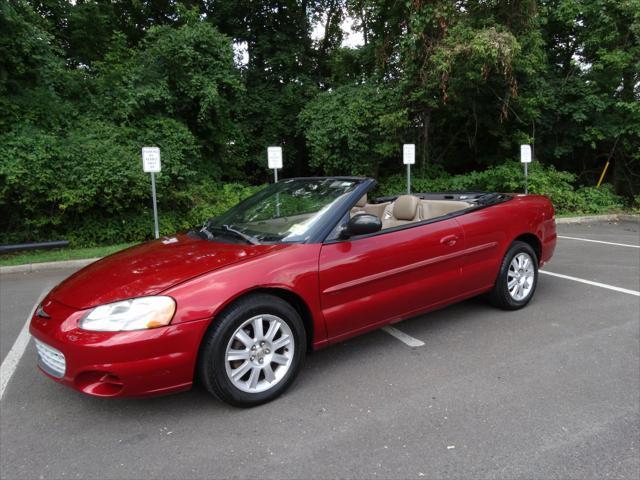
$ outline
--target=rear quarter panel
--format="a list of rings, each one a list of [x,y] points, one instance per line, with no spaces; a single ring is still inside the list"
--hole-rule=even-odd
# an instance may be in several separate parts
[[[535,195],[515,195],[512,200],[456,217],[465,234],[465,248],[469,249],[483,245],[494,244],[494,247],[466,255],[463,261],[463,287],[466,291],[475,292],[487,290],[493,286],[502,260],[512,242],[519,237],[526,234],[535,235],[541,245],[540,266],[551,258],[555,249],[556,235],[553,206],[547,197]]]
[[[514,207],[518,212],[523,222],[515,224],[515,229],[511,231],[514,239],[525,233],[533,233],[538,239],[541,246],[539,265],[541,266],[550,260],[554,253],[557,239],[555,216],[555,211],[553,205],[548,197],[540,195],[520,195],[514,198]]]

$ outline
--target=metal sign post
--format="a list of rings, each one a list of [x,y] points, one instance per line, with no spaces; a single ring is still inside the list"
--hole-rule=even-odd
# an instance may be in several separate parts
[[[143,147],[142,151],[143,171],[151,174],[152,193],[154,224],[154,235],[157,240],[159,237],[159,229],[157,207],[157,201],[155,179],[155,173],[161,172],[160,149],[157,147]]]
[[[415,163],[415,144],[403,144],[403,162],[407,167],[407,194],[411,194],[411,165]]]
[[[524,166],[525,188],[525,194],[528,194],[528,164],[532,162],[532,155],[531,146],[526,144],[521,146],[521,162]]]
[[[283,165],[282,156],[282,147],[276,146],[271,146],[267,148],[268,166],[269,168],[274,170],[274,183],[278,183],[278,169],[282,169]],[[280,217],[280,208],[279,195],[277,192],[276,197],[276,217]]]

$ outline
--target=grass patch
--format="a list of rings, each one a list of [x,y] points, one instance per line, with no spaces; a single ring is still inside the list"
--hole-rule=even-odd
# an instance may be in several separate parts
[[[37,250],[11,253],[0,256],[0,266],[10,266],[33,263],[37,263],[68,260],[102,257],[116,252],[136,244],[137,243],[124,243],[115,245],[99,247],[73,248],[46,250]]]

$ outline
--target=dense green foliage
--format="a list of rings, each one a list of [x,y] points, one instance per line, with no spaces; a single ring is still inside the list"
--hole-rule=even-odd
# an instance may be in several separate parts
[[[75,0],[0,0],[0,242],[69,238],[76,245],[118,243],[150,237],[150,178],[141,172],[140,149],[144,144],[161,147],[163,172],[157,177],[161,230],[166,233],[191,226],[227,208],[269,180],[264,150],[271,144],[284,146],[284,175],[359,174],[381,178],[381,193],[404,191],[400,157],[402,143],[417,143],[415,190],[481,189],[510,191],[522,189],[520,167],[515,158],[520,143],[533,143],[535,152],[530,191],[551,195],[559,212],[598,212],[640,204],[640,0],[456,0],[261,0]],[[344,19],[349,19],[363,40],[358,45],[345,45]],[[611,162],[606,185],[597,190],[594,186],[607,160]]]
[[[319,95],[307,105],[300,115],[300,121],[310,149],[310,166],[331,175],[367,175],[377,177],[379,173],[379,168],[386,158],[397,158],[397,151],[402,142],[400,129],[405,126],[404,111],[396,112],[392,110],[397,101],[392,90],[385,90],[376,85],[362,84],[342,86]]]
[[[594,214],[621,211],[625,206],[625,199],[614,192],[610,185],[605,185],[600,188],[590,187],[576,187],[576,176],[571,173],[556,170],[553,166],[546,167],[538,163],[532,164],[528,184],[529,193],[549,195],[558,214],[572,213],[585,214]],[[523,191],[524,187],[522,171],[519,164],[512,162],[462,175],[452,176],[435,172],[431,178],[417,178],[412,183],[413,190],[417,192],[442,192],[459,190],[476,191],[511,192]],[[406,188],[406,179],[402,176],[392,176],[382,181],[378,189],[381,195],[396,194]]]

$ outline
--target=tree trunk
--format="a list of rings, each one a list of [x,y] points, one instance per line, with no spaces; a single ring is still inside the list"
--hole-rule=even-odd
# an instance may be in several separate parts
[[[427,109],[423,114],[423,135],[422,149],[420,171],[421,175],[424,176],[427,167],[429,163],[429,157],[430,159],[429,151],[430,147],[429,143],[430,141],[430,137],[429,133],[431,120],[431,109]]]
[[[616,151],[616,147],[621,135],[625,134],[618,133],[618,136],[610,153],[610,157],[613,169],[611,179],[614,189],[617,194],[628,196],[632,196],[633,192],[633,181],[629,179],[624,164],[626,159],[624,149]],[[622,89],[620,93],[620,98],[630,105],[634,102],[634,70],[629,68],[623,71],[622,77]]]

